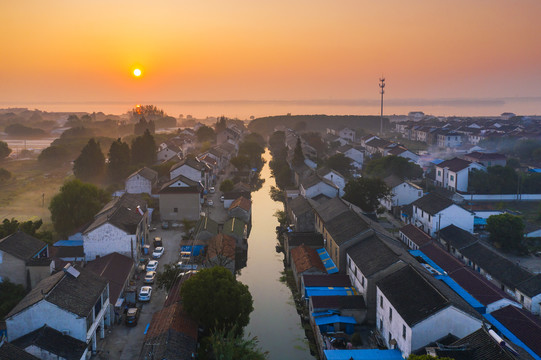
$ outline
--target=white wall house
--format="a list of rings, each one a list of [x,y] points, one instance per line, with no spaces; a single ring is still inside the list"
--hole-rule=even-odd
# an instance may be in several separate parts
[[[437,143],[438,147],[443,148],[456,148],[461,146],[462,144],[462,134],[456,132],[452,132],[450,131],[448,132],[443,132],[438,134],[437,137]]]
[[[518,285],[515,291],[515,297],[523,306],[527,310],[536,315],[540,315],[541,311],[540,307],[541,299],[541,274],[538,274]]]
[[[349,147],[342,152],[342,153],[349,158],[353,160],[352,163],[353,166],[358,169],[362,169],[363,164],[364,160],[364,155],[362,151],[357,148],[349,146],[347,146]]]
[[[347,127],[342,129],[338,132],[338,136],[341,138],[346,140],[350,142],[355,142],[356,133],[355,130],[348,128]]]
[[[436,237],[436,232],[450,225],[454,225],[473,234],[474,222],[474,214],[467,210],[455,204],[450,200],[435,193],[430,193],[412,203],[413,207],[412,211],[412,224],[418,227],[432,237]]]
[[[455,158],[448,160],[436,165],[436,185],[454,191],[467,192],[468,186],[469,172],[473,169],[486,171],[486,169],[483,165],[455,157]]]
[[[444,294],[420,274],[412,266],[406,266],[379,281],[377,285],[377,327],[386,345],[390,348],[396,348],[400,350],[404,358],[408,357],[412,352],[423,347],[432,342],[450,334],[461,338],[479,329],[482,325],[482,321],[466,309],[453,304]]]
[[[322,194],[327,196],[331,198],[335,197],[339,195],[339,188],[335,184],[330,181],[326,179],[321,178],[315,174],[305,179],[304,179],[299,188],[300,194],[306,198],[312,198],[318,195]]]
[[[127,193],[134,194],[140,194],[144,193],[148,194],[152,194],[152,189],[156,186],[158,179],[158,173],[155,171],[146,167],[145,167],[132,174],[126,179],[125,184],[125,188]]]
[[[183,153],[181,148],[171,142],[164,142],[158,147],[157,156],[158,161],[162,162],[167,161],[178,156],[178,157],[182,157]]]
[[[390,210],[396,206],[400,206],[409,204],[422,197],[423,195],[423,190],[418,186],[408,181],[403,180],[393,175],[392,175],[384,179],[384,181],[389,188],[391,189],[391,193],[388,197],[380,199],[380,204],[388,210]]]
[[[416,163],[420,160],[420,156],[405,148],[401,146],[396,146],[396,147],[389,149],[386,153],[386,155],[392,155],[402,157]]]
[[[199,182],[204,186],[207,187],[209,183],[210,175],[210,168],[205,164],[196,159],[187,158],[177,164],[173,165],[170,171],[170,179],[172,180],[181,175],[182,175],[194,181]]]
[[[339,190],[339,195],[340,197],[344,195],[344,188],[346,184],[346,180],[345,177],[336,171],[331,169],[322,169],[322,171],[317,171],[320,176],[334,184]]]
[[[6,318],[8,340],[11,342],[46,325],[71,337],[90,345],[93,352],[97,349],[96,343],[97,337],[104,338],[105,334],[105,325],[108,320],[109,296],[109,287],[107,281],[89,271],[79,268],[75,268],[68,264],[64,271],[59,272],[43,280],[13,308]]]

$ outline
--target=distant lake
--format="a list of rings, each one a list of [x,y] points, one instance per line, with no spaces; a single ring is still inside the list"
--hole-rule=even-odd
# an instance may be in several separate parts
[[[34,139],[30,140],[20,139],[0,139],[2,141],[6,142],[11,150],[12,149],[13,153],[17,153],[23,150],[38,150],[40,151],[50,146],[50,144],[57,138],[43,138],[41,139]]]

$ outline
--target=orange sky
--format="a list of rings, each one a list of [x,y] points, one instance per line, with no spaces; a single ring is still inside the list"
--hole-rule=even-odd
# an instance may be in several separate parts
[[[387,79],[387,96],[394,98],[443,98],[541,96],[541,1],[537,0],[382,0],[378,1],[278,0],[129,1],[91,0],[19,0],[0,2],[0,98],[2,103],[33,101],[136,101],[144,99],[178,100],[285,99],[332,99],[377,98],[377,81],[382,73]],[[143,76],[136,80],[131,74],[137,65],[143,70]]]

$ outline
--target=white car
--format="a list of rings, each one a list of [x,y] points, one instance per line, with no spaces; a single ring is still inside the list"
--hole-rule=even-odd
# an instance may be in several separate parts
[[[152,271],[156,271],[158,266],[158,261],[154,260],[150,260],[152,261],[149,261],[146,267],[146,270],[147,272]]]
[[[157,259],[158,258],[159,258],[163,255],[164,251],[164,247],[156,247],[152,254],[153,258]]]
[[[144,283],[151,284],[153,284],[155,280],[156,276],[156,271],[148,271],[145,276],[144,279]]]
[[[145,286],[141,287],[138,298],[139,298],[139,301],[150,301],[151,296],[152,292],[152,287],[150,286]]]
[[[210,187],[209,189],[209,193],[212,193],[210,194],[215,193],[215,187]]]
[[[213,200],[209,199],[207,202],[208,206],[213,206]]]

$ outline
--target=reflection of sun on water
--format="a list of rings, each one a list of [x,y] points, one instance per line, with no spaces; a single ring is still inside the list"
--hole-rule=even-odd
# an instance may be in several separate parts
[[[142,73],[143,72],[139,69],[134,69],[133,73],[135,77],[140,77]]]

